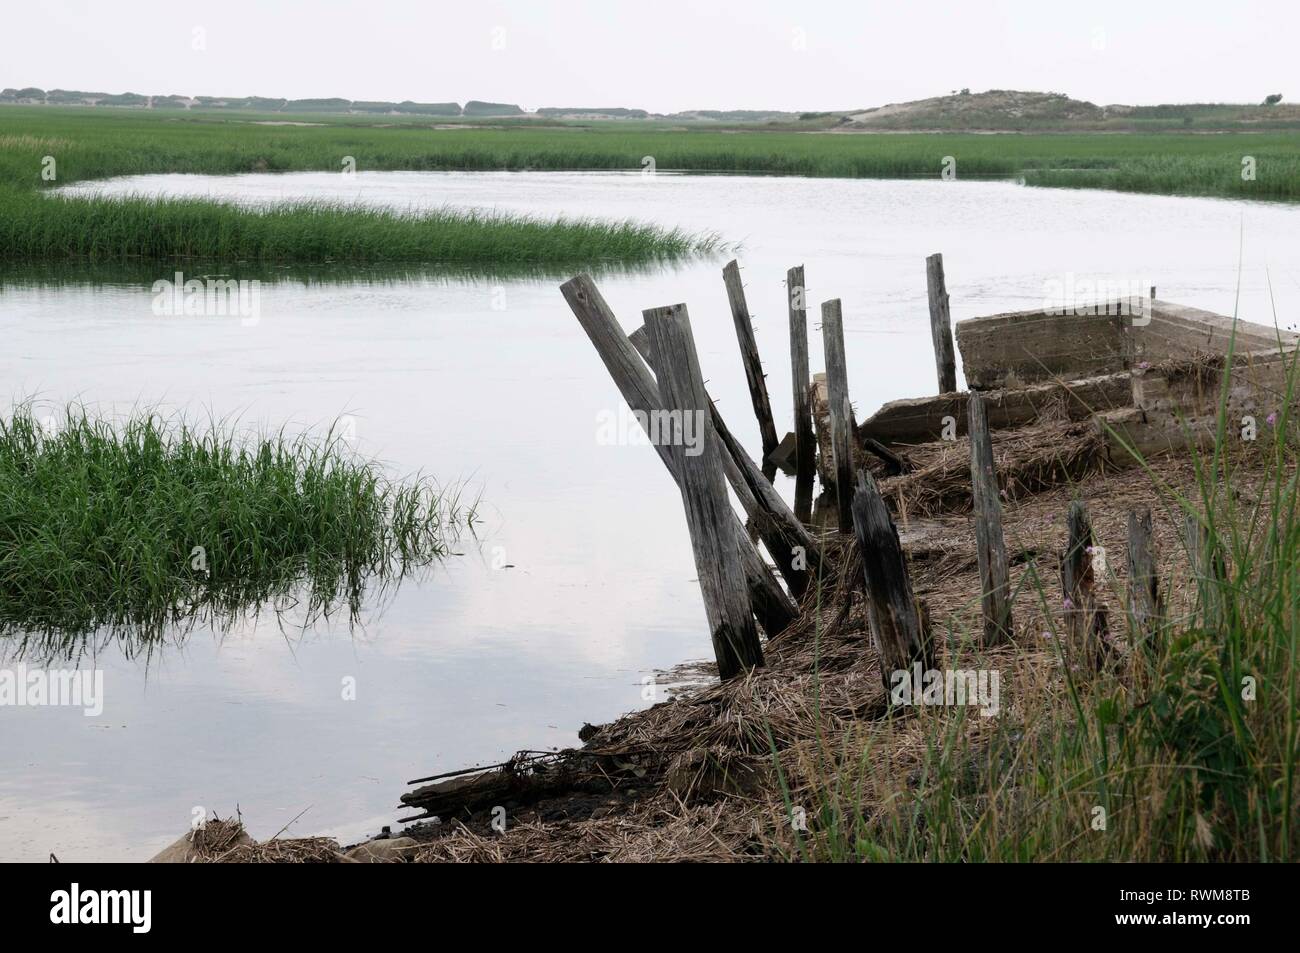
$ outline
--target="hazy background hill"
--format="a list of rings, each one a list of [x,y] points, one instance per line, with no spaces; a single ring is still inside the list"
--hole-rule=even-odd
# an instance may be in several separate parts
[[[111,93],[29,87],[0,89],[0,105],[38,105],[346,116],[351,115],[450,118],[509,118],[561,122],[612,121],[616,120],[752,126],[812,131],[859,132],[936,131],[1043,132],[1130,131],[1168,128],[1212,131],[1300,127],[1300,106],[1278,101],[1280,94],[1262,94],[1259,104],[1188,103],[1139,106],[1116,104],[1102,106],[1055,92],[993,90],[977,93],[964,90],[925,99],[860,109],[796,112],[744,109],[696,109],[662,115],[628,106],[580,107],[544,107],[530,113],[517,104],[472,100],[468,102],[356,101],[339,98],[284,99],[256,96],[234,97]]]

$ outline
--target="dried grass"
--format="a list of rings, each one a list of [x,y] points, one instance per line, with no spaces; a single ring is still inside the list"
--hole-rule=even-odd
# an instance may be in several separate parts
[[[891,713],[856,584],[862,570],[854,547],[832,537],[824,542],[839,576],[806,596],[801,619],[766,645],[766,667],[725,684],[713,684],[595,729],[584,747],[561,757],[586,758],[612,792],[632,792],[582,819],[547,822],[536,805],[512,804],[507,831],[495,834],[480,813],[441,826],[416,858],[421,861],[534,861],[745,860],[797,858],[803,847],[791,831],[792,810],[824,802],[825,787],[850,776],[861,804],[902,796],[924,770],[930,713],[917,709]],[[906,543],[916,595],[927,602],[941,666],[994,668],[1002,672],[1004,698],[1063,698],[1065,674],[1053,633],[1063,631],[1060,599],[1041,600],[1037,592],[1059,593],[1057,554],[1064,547],[1066,509],[1074,497],[1088,502],[1099,545],[1106,547],[1108,570],[1099,581],[1099,601],[1111,612],[1115,658],[1124,657],[1125,544],[1129,509],[1151,506],[1162,581],[1172,616],[1183,610],[1192,589],[1181,539],[1182,512],[1159,506],[1152,480],[1187,489],[1195,486],[1194,466],[1187,458],[1169,458],[1151,463],[1151,470],[1101,471],[1091,442],[1076,453],[1062,455],[1060,439],[1076,428],[1050,425],[1000,439],[999,463],[1014,473],[1028,475],[1047,458],[1038,449],[1046,433],[1069,478],[1034,493],[1032,482],[1012,484],[1003,522],[1011,558],[1017,636],[1012,645],[982,650],[965,636],[979,629],[978,580],[970,515],[939,510],[920,536]],[[972,714],[954,728],[976,750],[994,721]],[[966,451],[953,444],[932,450],[929,474],[947,472]],[[1264,473],[1265,463],[1244,450],[1236,463],[1239,486]],[[972,773],[991,770],[972,760]]]

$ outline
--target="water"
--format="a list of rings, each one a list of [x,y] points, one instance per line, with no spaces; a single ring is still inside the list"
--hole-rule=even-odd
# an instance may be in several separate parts
[[[710,652],[679,495],[654,453],[645,447],[599,443],[598,417],[621,407],[617,392],[556,289],[566,275],[486,276],[433,272],[235,271],[262,280],[259,318],[156,316],[151,285],[176,269],[159,268],[0,274],[0,374],[10,398],[81,399],[110,414],[143,404],[240,417],[248,424],[315,426],[348,416],[361,452],[383,459],[397,475],[421,470],[482,493],[485,524],[454,558],[351,631],[344,625],[294,634],[265,618],[220,638],[204,630],[144,661],[107,648],[94,663],[104,670],[106,709],[99,719],[68,709],[0,708],[5,771],[0,776],[0,860],[144,859],[186,830],[196,806],[226,814],[239,808],[255,837],[270,836],[305,811],[289,832],[358,836],[401,815],[394,807],[407,779],[507,757],[517,749],[574,745],[578,728],[644,705],[643,677]],[[943,251],[954,319],[1039,305],[1046,282],[1074,276],[1155,283],[1162,298],[1231,314],[1240,278],[1241,317],[1271,324],[1270,286],[1282,324],[1293,327],[1300,302],[1300,209],[1238,202],[1020,188],[1012,183],[902,182],[584,174],[359,173],[229,177],[159,176],[77,186],[74,191],[212,196],[249,202],[328,197],[405,208],[450,205],[659,222],[736,240],[777,419],[783,431],[791,418],[784,275],[790,265],[806,263],[810,303],[842,297],[851,392],[861,418],[889,399],[932,392],[934,379],[925,297],[924,256]],[[721,279],[723,258],[598,278],[600,288],[629,331],[640,323],[640,309],[683,301],[689,304],[704,373],[733,430],[756,452],[758,442]],[[810,345],[815,371],[822,365],[816,319]],[[347,677],[356,678],[356,701],[342,698]]]

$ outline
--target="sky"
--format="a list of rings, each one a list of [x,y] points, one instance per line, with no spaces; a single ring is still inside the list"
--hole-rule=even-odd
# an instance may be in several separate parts
[[[431,0],[255,0],[123,0],[113,3],[6,0],[0,32],[0,85],[136,93],[438,102],[476,99],[539,106],[599,107],[624,106],[666,112],[696,108],[810,110],[852,109],[945,94],[961,88],[1054,91],[1098,103],[1257,102],[1270,92],[1300,99],[1294,44],[1300,29],[1300,4],[1292,0],[1093,0],[1085,5],[1038,0],[969,0],[965,2],[768,0],[713,2],[706,0],[464,0],[455,4]]]

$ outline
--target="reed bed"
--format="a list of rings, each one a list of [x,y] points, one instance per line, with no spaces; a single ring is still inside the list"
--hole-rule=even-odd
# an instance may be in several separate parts
[[[356,457],[337,431],[289,437],[284,432],[244,437],[219,420],[201,428],[184,419],[145,411],[118,423],[70,406],[61,417],[42,417],[27,403],[0,423],[0,629],[23,649],[47,655],[78,650],[85,635],[102,628],[122,637],[130,651],[200,622],[226,626],[265,604],[290,606],[304,623],[341,609],[355,617],[367,595],[373,598],[407,574],[444,556],[455,533],[475,520],[474,509],[419,475],[405,481],[392,481],[378,464]]]
[[[0,111],[0,260],[103,262],[207,260],[231,263],[406,263],[514,266],[599,266],[603,263],[645,264],[706,254],[722,247],[718,237],[640,223],[574,217],[553,219],[450,208],[418,212],[378,210],[350,203],[294,202],[259,209],[203,200],[163,200],[140,197],[47,197],[39,193],[76,181],[153,172],[226,173],[320,169],[339,170],[342,157],[352,155],[362,169],[434,168],[408,149],[371,151],[362,132],[313,140],[266,136],[264,128],[243,123],[177,123],[149,118],[120,125],[111,117],[21,109]],[[454,160],[440,168],[480,168],[479,164]],[[35,131],[48,125],[64,130],[58,135]],[[380,128],[377,145],[389,141]]]
[[[946,155],[955,158],[957,177],[1024,178],[1027,185],[1102,188],[1165,194],[1203,195],[1295,201],[1300,195],[1294,131],[1227,132],[1211,135],[1174,131],[1112,135],[1078,133],[1020,134],[919,133],[877,134],[810,133],[749,127],[727,129],[627,122],[466,128],[433,128],[435,124],[346,117],[313,117],[316,126],[262,126],[251,117],[205,114],[144,115],[137,113],[31,107],[0,110],[0,180],[31,190],[50,186],[41,176],[43,155],[58,159],[58,184],[112,176],[167,172],[225,174],[250,172],[339,171],[342,157],[353,156],[360,170],[562,171],[593,170],[640,172],[648,155],[660,171],[857,178],[940,177]],[[1256,158],[1256,177],[1242,179],[1242,156]]]
[[[669,260],[720,248],[719,239],[627,221],[605,222],[592,219],[554,219],[450,208],[405,213],[330,202],[296,202],[257,209],[195,199],[43,196],[0,189],[0,251],[8,260],[109,262],[202,260],[261,263],[446,263],[512,265]]]

